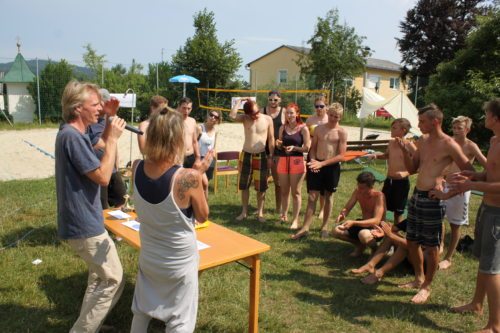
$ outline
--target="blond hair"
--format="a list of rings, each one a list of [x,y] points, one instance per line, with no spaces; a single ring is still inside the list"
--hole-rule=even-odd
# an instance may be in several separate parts
[[[98,97],[100,101],[101,95],[99,91],[99,87],[97,85],[87,82],[79,82],[75,80],[71,80],[66,86],[63,92],[61,100],[62,112],[62,117],[65,122],[69,122],[73,120],[77,117],[76,108],[82,105],[90,96],[93,91]]]
[[[408,133],[411,127],[411,124],[408,119],[404,118],[398,118],[394,120],[393,121],[391,124],[392,125],[396,123],[400,124],[401,127],[405,130],[405,134]]]
[[[337,114],[339,115],[343,115],[343,107],[340,103],[336,102],[334,102],[328,106],[328,111],[332,110],[333,111]]]
[[[472,125],[472,119],[466,116],[457,116],[457,117],[452,119],[452,125],[456,124],[457,123],[464,124],[466,128],[466,129],[470,130]]]
[[[166,161],[174,163],[179,163],[183,161],[184,157],[184,127],[183,118],[180,113],[169,108],[164,108],[157,113],[153,114],[150,120],[146,135],[146,143],[144,151],[146,158],[156,162]]]

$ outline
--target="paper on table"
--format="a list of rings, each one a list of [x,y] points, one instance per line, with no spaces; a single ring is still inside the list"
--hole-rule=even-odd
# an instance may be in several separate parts
[[[199,241],[200,240],[197,240],[197,244],[198,250],[199,251],[209,248],[211,247],[209,245]]]
[[[140,229],[140,223],[134,220],[130,221],[122,222],[122,224],[136,231],[139,231]],[[205,249],[210,248],[210,245],[204,243],[198,240],[197,241],[197,245],[198,251],[200,251]]]
[[[130,221],[128,221],[121,223],[124,225],[136,231],[139,231],[140,229],[140,223],[134,220]]]
[[[118,219],[124,219],[132,217],[128,214],[127,214],[120,210],[116,210],[108,212],[108,214]]]

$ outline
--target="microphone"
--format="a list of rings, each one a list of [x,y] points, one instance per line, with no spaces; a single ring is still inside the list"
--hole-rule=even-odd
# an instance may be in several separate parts
[[[144,132],[135,127],[131,126],[127,124],[126,126],[125,124],[125,129],[132,132],[137,134],[139,135],[143,135],[144,133]],[[114,118],[114,116],[110,116],[112,117],[108,117],[108,121],[111,122]]]

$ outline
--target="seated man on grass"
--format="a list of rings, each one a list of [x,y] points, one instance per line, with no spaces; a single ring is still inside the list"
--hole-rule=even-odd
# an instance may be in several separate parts
[[[345,219],[357,202],[359,202],[362,213],[362,218],[357,220],[347,220],[341,224],[336,226],[332,232],[334,237],[354,244],[356,248],[349,256],[355,257],[360,256],[368,245],[373,249],[376,245],[376,238],[371,232],[374,227],[379,225],[381,221],[385,218],[385,199],[383,193],[373,188],[375,181],[373,174],[369,172],[362,172],[357,177],[357,187],[353,192],[349,200],[341,211],[337,219],[337,224]]]

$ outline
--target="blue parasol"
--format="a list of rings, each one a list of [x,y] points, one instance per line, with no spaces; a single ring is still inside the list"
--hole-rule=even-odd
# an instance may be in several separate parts
[[[182,74],[184,75],[181,75],[175,76],[169,79],[169,82],[174,83],[183,83],[183,97],[187,96],[186,95],[186,83],[193,83],[197,84],[201,82],[200,81],[192,76],[186,75]]]

